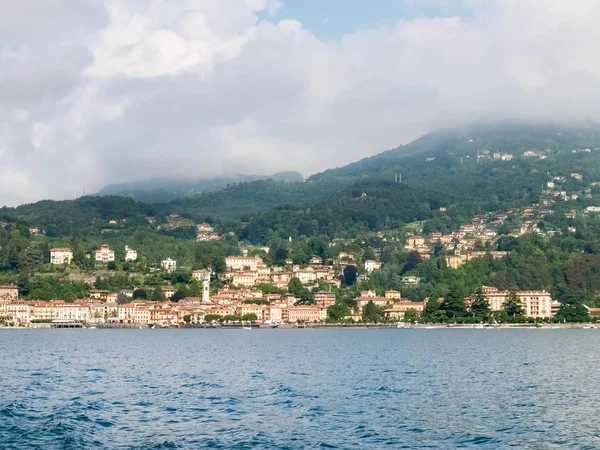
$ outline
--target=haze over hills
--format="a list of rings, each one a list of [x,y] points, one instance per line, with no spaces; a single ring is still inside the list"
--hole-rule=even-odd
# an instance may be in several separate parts
[[[195,180],[184,180],[167,178],[146,180],[107,185],[96,194],[99,195],[114,195],[127,197],[147,204],[166,203],[176,199],[218,190],[235,183],[246,182],[270,179],[277,181],[294,182],[303,182],[303,177],[300,173],[292,171],[285,171],[266,176],[237,174],[212,178]]]
[[[343,232],[349,235],[359,230],[380,230],[418,220],[438,219],[440,207],[450,210],[443,220],[458,222],[479,211],[501,209],[535,202],[549,178],[548,174],[568,176],[571,172],[580,172],[588,179],[600,179],[600,161],[594,152],[586,160],[579,154],[571,154],[571,148],[600,148],[600,129],[597,124],[560,125],[478,124],[459,129],[437,130],[418,139],[411,143],[343,167],[326,171],[312,176],[305,182],[267,180],[241,181],[221,189],[216,188],[224,179],[213,181],[212,187],[217,190],[179,198],[149,207],[124,198],[112,205],[114,197],[86,197],[74,201],[44,202],[0,210],[1,215],[42,227],[51,225],[61,233],[67,233],[89,219],[97,230],[102,229],[102,222],[112,217],[132,217],[127,226],[143,222],[145,215],[181,214],[196,221],[224,222],[242,237],[255,242],[264,241],[271,232],[278,231],[283,235],[305,235],[313,233],[316,227],[329,230],[332,236]],[[528,150],[539,152],[544,158],[526,158],[521,155]],[[514,155],[511,161],[494,158],[496,152]],[[403,174],[400,183],[397,174]],[[477,151],[481,157],[478,164]]]
[[[472,124],[461,128],[441,129],[435,130],[407,144],[338,168],[327,170],[309,177],[308,180],[313,181],[334,177],[357,177],[372,176],[376,174],[390,178],[394,172],[403,169],[397,163],[402,162],[404,157],[415,155],[422,155],[427,158],[451,154],[475,159],[478,151],[501,152],[516,154],[532,149],[563,150],[567,147],[579,147],[591,145],[600,141],[600,124],[593,122],[579,122],[575,124],[537,124],[502,122]]]

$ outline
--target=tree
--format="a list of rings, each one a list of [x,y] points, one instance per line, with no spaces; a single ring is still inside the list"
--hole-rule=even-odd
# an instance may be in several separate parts
[[[408,272],[416,268],[421,261],[421,255],[416,251],[410,251],[407,256],[401,272],[401,274],[407,273]]]
[[[559,311],[557,312],[556,317],[560,322],[586,322],[590,320],[590,317],[588,311],[583,302],[582,298],[571,291],[566,289],[559,293],[560,305]]]
[[[490,315],[490,305],[480,286],[473,295],[471,299],[471,314],[475,317],[479,317],[483,319],[488,319]]]
[[[295,295],[299,295],[302,291],[304,287],[299,278],[295,277],[292,277],[292,278],[288,284],[288,292]]]
[[[375,305],[373,301],[369,301],[363,308],[362,317],[363,321],[369,323],[377,323],[383,321],[384,315],[382,309],[376,305]]]
[[[444,320],[439,320],[443,315],[443,319],[446,317],[445,312],[440,310],[440,304],[436,298],[430,298],[426,303],[423,313],[423,321],[437,323]]]
[[[117,295],[117,304],[121,305],[124,304],[129,303],[129,298],[122,292]]]
[[[254,313],[249,313],[245,314],[240,318],[244,321],[256,321],[258,318],[256,314]]]
[[[176,303],[185,298],[186,297],[185,293],[181,290],[177,290],[173,295],[170,300],[171,301]]]
[[[350,314],[350,309],[344,302],[339,302],[329,307],[327,311],[328,317],[331,321],[340,321]]]
[[[310,292],[301,282],[297,277],[293,277],[288,284],[288,292],[299,298],[301,300],[298,304],[308,304],[312,302],[312,296]]]
[[[176,269],[176,270],[172,272],[169,276],[170,279],[173,284],[180,284],[184,283],[186,284],[190,282],[192,275],[190,271],[183,269]]]
[[[150,296],[150,300],[157,301],[165,301],[166,299],[165,295],[163,291],[160,287],[156,287],[158,288],[153,289]]]
[[[352,286],[356,283],[357,277],[357,270],[356,266],[350,264],[346,266],[345,266],[343,270],[343,281],[346,286]]]
[[[504,309],[509,317],[522,317],[524,313],[524,310],[521,302],[515,290],[511,290],[503,305]]]
[[[117,265],[115,261],[109,261],[107,265],[107,269],[111,271],[116,271],[117,269]]]
[[[263,294],[280,294],[281,290],[277,287],[274,285],[270,283],[262,283],[257,286],[259,290],[261,290]]]
[[[460,289],[456,285],[451,287],[449,291],[446,295],[443,302],[440,307],[441,310],[445,311],[448,318],[454,319],[458,317],[464,317],[466,314],[466,308],[463,296]]]
[[[133,293],[133,299],[147,299],[147,291],[144,289],[140,289],[135,289]]]
[[[413,323],[418,320],[418,313],[416,309],[414,308],[409,308],[405,311],[404,318],[404,322],[409,323]]]

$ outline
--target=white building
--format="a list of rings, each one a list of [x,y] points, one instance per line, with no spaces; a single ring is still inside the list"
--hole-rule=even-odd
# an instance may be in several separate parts
[[[294,276],[298,278],[302,284],[310,284],[315,282],[317,278],[317,275],[315,271],[312,267],[311,267],[304,269],[300,269],[294,272]]]
[[[137,259],[137,251],[128,247],[129,246],[125,246],[125,261],[136,261]]]
[[[370,273],[377,269],[381,268],[382,264],[382,263],[377,261],[371,260],[367,260],[364,264],[365,272]]]
[[[197,241],[202,242],[208,241],[219,240],[220,236],[215,232],[213,227],[206,223],[202,223],[197,225]]]
[[[258,256],[252,257],[247,256],[241,257],[230,256],[225,259],[227,269],[237,271],[247,269],[254,271],[256,271],[259,264],[263,263],[262,259]]]
[[[176,270],[177,265],[176,260],[174,260],[169,257],[167,257],[167,258],[161,261],[161,267],[168,272],[172,272],[172,271]]]
[[[55,265],[70,264],[73,258],[73,252],[68,248],[52,248],[50,251],[50,263]]]
[[[421,280],[420,277],[412,276],[406,276],[402,278],[402,283],[408,285],[419,285]]]
[[[202,281],[203,286],[202,297],[202,303],[210,303],[210,280],[211,274],[209,270],[203,269],[201,270],[197,270],[193,271],[192,276],[195,280]]]
[[[111,250],[109,245],[105,244],[103,244],[99,250],[95,252],[95,260],[99,262],[107,263],[113,261],[115,261],[115,252]]]

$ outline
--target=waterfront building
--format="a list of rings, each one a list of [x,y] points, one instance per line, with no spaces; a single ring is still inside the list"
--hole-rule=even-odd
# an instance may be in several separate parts
[[[525,291],[517,291],[516,293],[524,310],[524,315],[534,318],[545,318],[552,317],[553,313],[553,301],[550,293],[544,290],[529,290]],[[491,311],[499,311],[504,310],[504,304],[510,293],[509,291],[501,291],[497,288],[483,285],[482,290],[490,305]]]
[[[363,309],[371,300],[376,306],[384,308],[388,306],[393,303],[393,299],[384,297],[370,296],[364,297],[359,297],[355,299],[356,304],[359,312],[362,312]]]
[[[415,302],[408,300],[403,300],[401,301],[395,302],[388,308],[384,310],[384,314],[387,319],[396,320],[400,320],[404,319],[405,314],[407,310],[412,309],[416,310],[419,315],[421,315],[425,307],[425,302]]]
[[[310,322],[310,323],[317,322],[321,322],[327,320],[327,309],[316,306],[310,306],[296,306],[287,308],[287,323]]]

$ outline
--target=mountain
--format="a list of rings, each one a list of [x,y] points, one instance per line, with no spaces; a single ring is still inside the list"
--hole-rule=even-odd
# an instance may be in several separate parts
[[[147,224],[147,217],[153,214],[152,207],[130,199],[117,196],[86,196],[74,200],[56,201],[46,200],[31,204],[22,205],[16,208],[0,208],[0,217],[4,219],[23,222],[30,226],[43,229],[48,237],[62,236],[98,236],[103,229],[119,230],[126,227],[132,229]]]
[[[155,179],[108,185],[99,191],[97,195],[114,195],[131,198],[137,201],[150,204],[166,203],[176,199],[197,195],[202,193],[216,191],[236,183],[269,179],[286,182],[300,182],[304,180],[300,173],[291,171],[279,172],[269,176],[247,175],[238,174],[199,180]]]
[[[573,124],[534,124],[501,122],[503,123],[486,123],[474,124],[461,128],[435,130],[407,144],[358,161],[342,167],[331,169],[309,177],[307,181],[315,181],[329,178],[368,177],[378,176],[389,180],[395,178],[393,174],[402,172],[404,162],[406,157],[420,155],[424,158],[452,155],[467,158],[476,158],[478,152],[521,154],[527,150],[558,150],[562,150],[600,144],[600,124],[589,122]]]
[[[331,190],[331,195],[297,205],[282,205],[253,214],[241,230],[240,237],[255,242],[262,242],[272,231],[284,236],[326,234],[330,237],[340,236],[351,237],[362,231],[379,231],[385,229],[397,229],[410,222],[428,221],[428,226],[446,233],[467,222],[475,214],[486,211],[501,211],[538,202],[547,182],[555,176],[566,177],[568,187],[572,172],[581,174],[584,180],[600,181],[600,150],[600,128],[597,124],[565,125],[498,124],[494,125],[476,125],[456,130],[440,130],[429,134],[409,144],[340,168],[329,170],[309,178],[305,184],[317,184],[326,183],[341,188]],[[590,153],[572,152],[572,150],[590,148]],[[580,198],[578,202],[593,204],[592,200]],[[528,151],[533,153],[534,157],[523,155]],[[581,197],[583,192],[580,186],[577,191]]]
[[[600,128],[597,124],[549,125],[505,124],[479,124],[459,129],[437,130],[410,143],[349,165],[313,175],[305,181],[278,181],[271,179],[235,182],[221,189],[178,198],[152,206],[119,196],[97,197],[90,196],[72,201],[56,202],[46,201],[14,208],[0,209],[0,216],[47,229],[62,236],[95,234],[106,229],[133,229],[139,224],[147,224],[146,216],[162,217],[177,213],[196,222],[208,220],[223,231],[234,231],[239,237],[256,243],[263,242],[274,232],[287,236],[322,234],[352,237],[361,231],[397,229],[410,222],[425,221],[442,231],[453,229],[480,211],[500,211],[537,202],[547,182],[555,176],[564,176],[572,184],[571,173],[577,172],[587,181],[600,181],[600,138]],[[204,189],[216,189],[223,179],[202,184]],[[590,147],[589,154],[570,151]],[[494,158],[494,153],[505,154],[504,159]],[[525,151],[532,151],[535,157],[523,156]],[[595,202],[581,196],[578,202]],[[176,182],[170,188],[183,185]]]

